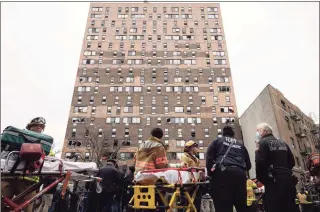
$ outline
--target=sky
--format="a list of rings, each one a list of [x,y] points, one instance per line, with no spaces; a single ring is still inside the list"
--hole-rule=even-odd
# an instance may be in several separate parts
[[[32,118],[40,116],[45,117],[47,121],[45,133],[54,137],[56,150],[61,149],[65,134],[72,96],[89,7],[89,3],[52,3],[38,2],[36,3],[1,3],[1,131],[7,126],[11,125],[23,129]],[[305,113],[315,112],[319,117],[319,3],[298,2],[292,3],[269,2],[265,3],[259,2],[246,3],[240,2],[233,3],[223,2],[221,5],[222,15],[235,92],[238,111],[240,116],[259,94],[267,84],[271,84],[282,92],[286,98],[296,105]]]

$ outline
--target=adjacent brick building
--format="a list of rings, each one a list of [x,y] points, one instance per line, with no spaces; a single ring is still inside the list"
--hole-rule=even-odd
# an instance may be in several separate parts
[[[296,106],[292,103],[278,90],[270,85],[267,85],[259,95],[245,111],[241,116],[240,119],[244,142],[249,152],[250,158],[253,165],[250,171],[250,177],[255,177],[255,168],[254,164],[256,144],[255,141],[256,126],[260,123],[264,122],[269,124],[273,128],[273,132],[275,136],[284,140],[289,144],[295,157],[296,165],[294,172],[299,179],[303,178],[300,174],[306,170],[306,161],[308,154],[316,150],[315,147],[318,143],[317,134],[318,134],[317,127],[311,117],[306,115]]]
[[[222,127],[228,122],[234,126],[238,139],[240,135],[235,98],[220,8],[219,3],[148,3],[91,3],[87,21],[67,127],[63,150],[63,158],[67,157],[78,148],[86,155],[85,128],[89,126],[94,126],[100,136],[105,135],[105,151],[113,152],[124,140],[128,145],[120,149],[118,157],[122,163],[131,164],[133,155],[136,150],[137,145],[148,138],[153,127],[161,127],[165,135],[163,140],[169,147],[168,159],[172,162],[176,162],[183,151],[184,144],[191,138],[199,143],[202,152],[200,154],[201,164],[204,165],[205,154],[206,148],[211,141],[221,134]],[[90,159],[88,152],[86,157]]]

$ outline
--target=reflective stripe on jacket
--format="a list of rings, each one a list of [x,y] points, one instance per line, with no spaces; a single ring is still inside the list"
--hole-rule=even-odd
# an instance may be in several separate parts
[[[136,172],[142,171],[144,170],[159,169],[168,167],[168,162],[166,154],[166,148],[164,144],[160,140],[155,137],[151,136],[149,139],[142,143],[140,145],[136,153],[134,158],[135,160],[135,168]]]
[[[257,188],[257,186],[251,179],[247,179],[247,206],[251,206],[253,202],[255,199],[255,195],[253,190]]]

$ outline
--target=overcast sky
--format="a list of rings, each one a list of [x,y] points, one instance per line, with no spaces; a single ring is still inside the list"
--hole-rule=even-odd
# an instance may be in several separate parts
[[[54,137],[57,148],[61,148],[65,134],[73,90],[89,6],[89,3],[46,3],[1,3],[1,131],[9,124],[23,129],[33,117],[42,116],[47,119],[47,127],[45,133]],[[319,3],[242,3],[221,3],[222,13],[238,109],[239,117],[268,83],[279,89],[288,99],[299,107],[304,113],[315,112],[319,115]]]

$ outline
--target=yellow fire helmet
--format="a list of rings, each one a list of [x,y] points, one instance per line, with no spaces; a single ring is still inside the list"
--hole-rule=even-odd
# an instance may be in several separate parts
[[[188,147],[193,147],[193,146],[197,147],[198,145],[198,144],[191,140],[189,141],[185,144],[186,149]]]

